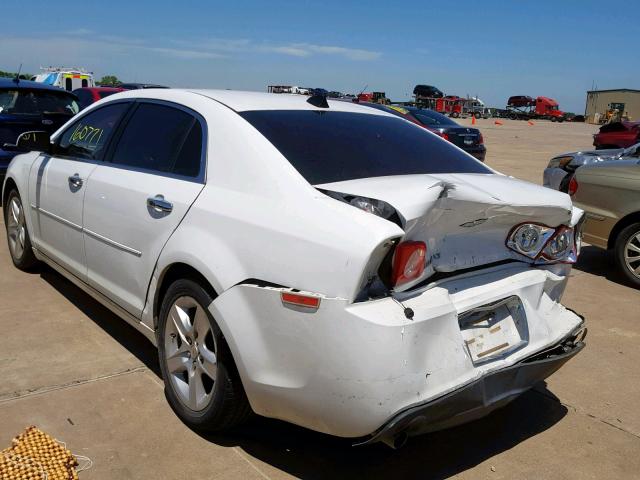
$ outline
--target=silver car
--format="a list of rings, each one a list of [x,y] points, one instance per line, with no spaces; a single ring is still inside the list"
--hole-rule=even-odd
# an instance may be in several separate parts
[[[543,174],[543,185],[547,187],[567,193],[569,188],[570,181],[577,169],[582,166],[605,161],[631,159],[637,159],[640,155],[640,142],[627,148],[584,151],[570,152],[561,154],[552,158],[549,163]]]

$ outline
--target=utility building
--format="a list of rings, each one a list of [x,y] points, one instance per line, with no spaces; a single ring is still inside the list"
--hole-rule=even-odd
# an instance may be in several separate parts
[[[604,123],[612,116],[617,116],[618,118],[627,119],[634,121],[640,120],[640,90],[630,89],[613,89],[609,90],[596,90],[588,91],[587,95],[585,111],[585,120],[590,123]]]

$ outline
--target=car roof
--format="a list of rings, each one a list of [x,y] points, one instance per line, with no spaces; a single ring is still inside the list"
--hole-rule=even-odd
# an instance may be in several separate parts
[[[15,82],[14,79],[8,78],[0,78],[0,88],[22,89],[37,90],[50,90],[65,94],[72,95],[71,93],[61,88],[39,82],[24,80],[20,79],[19,82]]]
[[[362,106],[355,103],[328,98],[329,109],[321,109],[308,103],[309,96],[294,94],[278,94],[248,91],[184,89],[139,89],[137,90],[129,90],[107,97],[111,100],[130,98],[142,98],[179,101],[184,93],[189,93],[213,100],[222,104],[237,112],[263,110],[318,110],[348,112],[392,116],[392,114],[375,109]]]

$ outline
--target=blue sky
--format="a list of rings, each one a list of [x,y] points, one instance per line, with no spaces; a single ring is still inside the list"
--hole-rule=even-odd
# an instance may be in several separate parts
[[[113,73],[123,80],[162,83],[174,86],[266,90],[267,84],[289,84],[358,93],[367,84],[369,90],[385,91],[394,100],[408,99],[415,83],[433,84],[449,94],[480,96],[490,106],[503,107],[508,96],[519,94],[553,96],[565,111],[583,112],[586,92],[594,83],[599,88],[640,88],[639,39],[640,2],[573,1],[503,1],[411,2],[263,1],[206,2],[147,0],[91,2],[30,0],[27,4],[7,1],[3,8],[3,26],[0,32],[0,70],[14,70],[22,62],[24,70],[35,73],[40,65],[81,65],[100,76]]]

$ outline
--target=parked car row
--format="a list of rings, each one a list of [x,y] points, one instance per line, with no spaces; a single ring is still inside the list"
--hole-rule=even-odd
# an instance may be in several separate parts
[[[625,148],[572,152],[561,154],[551,159],[543,174],[543,186],[568,193],[573,197],[575,203],[586,211],[586,222],[584,228],[585,240],[593,245],[612,251],[617,269],[636,287],[640,287],[640,142]]]
[[[409,437],[477,419],[504,405],[561,367],[584,347],[583,319],[560,303],[572,266],[579,256],[583,211],[573,206],[568,195],[498,174],[431,130],[459,127],[430,123],[432,114],[414,110],[387,110],[324,98],[229,91],[141,90],[118,93],[86,108],[54,134],[31,132],[20,134],[14,149],[23,151],[10,164],[2,193],[9,251],[16,268],[28,269],[44,261],[130,323],[157,345],[167,399],[178,416],[194,429],[225,430],[243,421],[251,411],[361,443],[383,442],[397,448]]]

